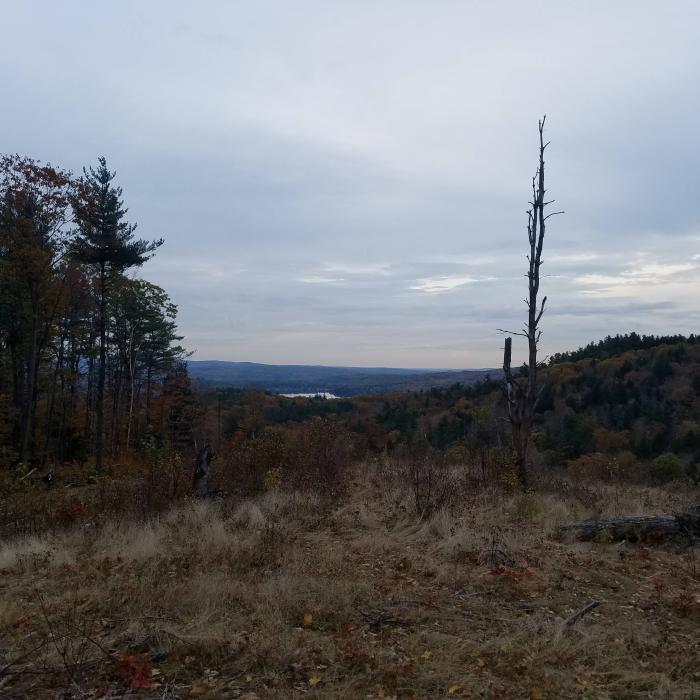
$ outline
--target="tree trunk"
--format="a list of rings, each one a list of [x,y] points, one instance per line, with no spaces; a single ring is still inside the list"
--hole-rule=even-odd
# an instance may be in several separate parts
[[[59,377],[63,368],[65,334],[63,331],[59,337],[59,348],[56,363],[54,369],[46,414],[45,427],[44,452],[42,456],[42,465],[45,465],[46,460],[49,453],[50,441],[55,410],[56,397],[59,381]],[[63,389],[63,383],[61,380],[61,389]]]
[[[97,395],[95,449],[95,469],[97,474],[101,474],[103,470],[103,465],[102,461],[103,453],[104,419],[104,394],[106,370],[106,272],[104,262],[100,268],[100,316],[99,321],[100,343]]]
[[[538,346],[541,335],[539,325],[548,299],[545,295],[539,303],[540,273],[546,222],[549,217],[562,212],[556,212],[545,215],[544,208],[552,202],[545,201],[545,168],[544,153],[548,144],[544,142],[545,117],[539,123],[539,158],[536,173],[532,180],[532,199],[528,213],[527,227],[529,247],[527,258],[528,262],[528,296],[525,301],[528,310],[527,325],[522,331],[506,331],[527,339],[528,345],[527,376],[525,380],[514,376],[511,367],[512,338],[508,337],[505,342],[503,367],[505,382],[505,391],[508,404],[508,418],[512,427],[512,441],[518,477],[524,489],[528,486],[528,450],[539,389],[537,380],[538,366]]]
[[[147,379],[146,402],[146,427],[149,428],[151,424],[151,392],[152,372],[152,368],[150,363],[147,370]]]
[[[123,368],[120,360],[115,358],[113,362],[114,368],[112,374],[112,404],[111,427],[111,438],[110,453],[112,457],[117,455],[119,443],[119,439],[121,432],[121,404]]]
[[[209,494],[208,483],[208,477],[209,465],[214,458],[214,454],[208,444],[205,444],[198,452],[196,457],[193,484],[193,492],[196,497],[205,497]]]
[[[127,452],[130,448],[134,404],[135,382],[135,369],[136,359],[133,352],[133,327],[131,331],[129,354],[129,403],[127,425],[126,448]]]
[[[39,303],[36,295],[30,290],[32,313],[31,348],[27,362],[27,379],[22,397],[20,430],[19,461],[24,462],[30,460],[30,438],[32,434],[35,403],[36,383],[39,347]]]

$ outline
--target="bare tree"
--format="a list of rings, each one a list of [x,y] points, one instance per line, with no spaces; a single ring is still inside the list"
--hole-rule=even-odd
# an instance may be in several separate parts
[[[538,346],[541,335],[539,325],[545,309],[546,295],[539,303],[540,272],[546,223],[550,217],[564,212],[544,213],[545,209],[554,200],[546,201],[544,154],[549,142],[544,142],[545,115],[539,122],[539,163],[532,181],[532,199],[527,214],[527,228],[529,245],[528,262],[528,297],[525,301],[528,311],[527,326],[520,331],[499,331],[525,337],[528,343],[528,357],[525,377],[515,377],[511,369],[512,337],[505,338],[503,367],[509,420],[512,430],[512,439],[519,479],[523,487],[528,486],[528,450],[539,390],[538,383]]]

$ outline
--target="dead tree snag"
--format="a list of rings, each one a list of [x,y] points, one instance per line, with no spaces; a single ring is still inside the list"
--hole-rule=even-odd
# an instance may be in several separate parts
[[[209,495],[208,478],[209,466],[215,455],[208,444],[204,444],[202,448],[198,450],[195,462],[195,466],[193,482],[193,492],[196,497],[205,497]]]
[[[545,215],[545,208],[554,201],[545,201],[545,167],[544,154],[549,143],[544,142],[545,115],[539,122],[539,163],[532,181],[532,199],[527,214],[527,228],[529,245],[527,278],[528,282],[528,296],[525,300],[528,312],[526,327],[519,331],[499,331],[526,338],[528,343],[528,355],[525,377],[516,377],[512,370],[512,337],[505,338],[503,369],[509,421],[512,429],[512,442],[519,479],[523,487],[528,486],[528,450],[539,390],[538,383],[538,346],[541,335],[539,325],[545,309],[546,295],[539,302],[540,272],[546,223],[550,217],[564,212],[553,212]]]

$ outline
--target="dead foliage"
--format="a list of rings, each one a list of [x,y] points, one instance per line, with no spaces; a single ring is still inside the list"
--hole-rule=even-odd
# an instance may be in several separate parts
[[[2,697],[23,698],[147,698],[435,698],[464,697],[505,698],[693,698],[699,683],[700,572],[697,545],[585,542],[565,543],[553,536],[562,524],[598,514],[673,512],[697,498],[697,492],[591,483],[594,503],[583,502],[568,489],[520,493],[496,487],[464,490],[463,467],[443,467],[456,491],[443,502],[417,514],[414,487],[388,477],[400,467],[373,463],[349,471],[344,489],[331,503],[315,490],[305,491],[278,482],[255,497],[187,500],[150,517],[107,516],[13,536],[0,544],[0,685]],[[95,507],[85,494],[85,507],[92,514]]]

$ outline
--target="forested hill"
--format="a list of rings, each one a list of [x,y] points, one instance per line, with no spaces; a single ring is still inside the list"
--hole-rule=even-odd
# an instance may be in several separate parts
[[[450,386],[456,383],[471,385],[485,378],[488,374],[497,375],[499,370],[478,369],[472,370],[440,370],[327,366],[295,365],[270,365],[258,363],[217,361],[188,361],[189,375],[203,386],[225,388],[259,388],[275,393],[328,393],[343,397],[367,393],[414,390]]]
[[[583,359],[605,359],[625,352],[648,349],[661,345],[675,345],[681,343],[693,345],[698,341],[697,337],[693,334],[686,337],[680,334],[654,336],[656,335],[642,335],[633,332],[626,334],[617,334],[613,336],[608,335],[602,340],[592,342],[578,350],[552,354],[550,364],[575,361]]]
[[[700,344],[689,338],[671,344],[662,339],[661,343],[600,358],[586,357],[575,361],[560,359],[540,372],[544,387],[538,406],[534,437],[533,459],[544,465],[570,464],[573,469],[592,470],[592,475],[605,477],[620,470],[636,473],[651,471],[655,478],[664,479],[688,473],[700,480]],[[254,436],[256,446],[269,429],[275,436],[287,435],[292,442],[297,431],[304,431],[313,420],[323,419],[348,432],[363,449],[380,451],[429,445],[460,460],[474,454],[497,460],[499,452],[508,451],[509,437],[502,388],[494,373],[491,380],[466,386],[455,381],[450,386],[370,394],[335,400],[292,398],[234,389],[211,395],[212,410],[221,410],[223,439],[246,440]],[[597,353],[614,344],[610,338],[587,347]]]

